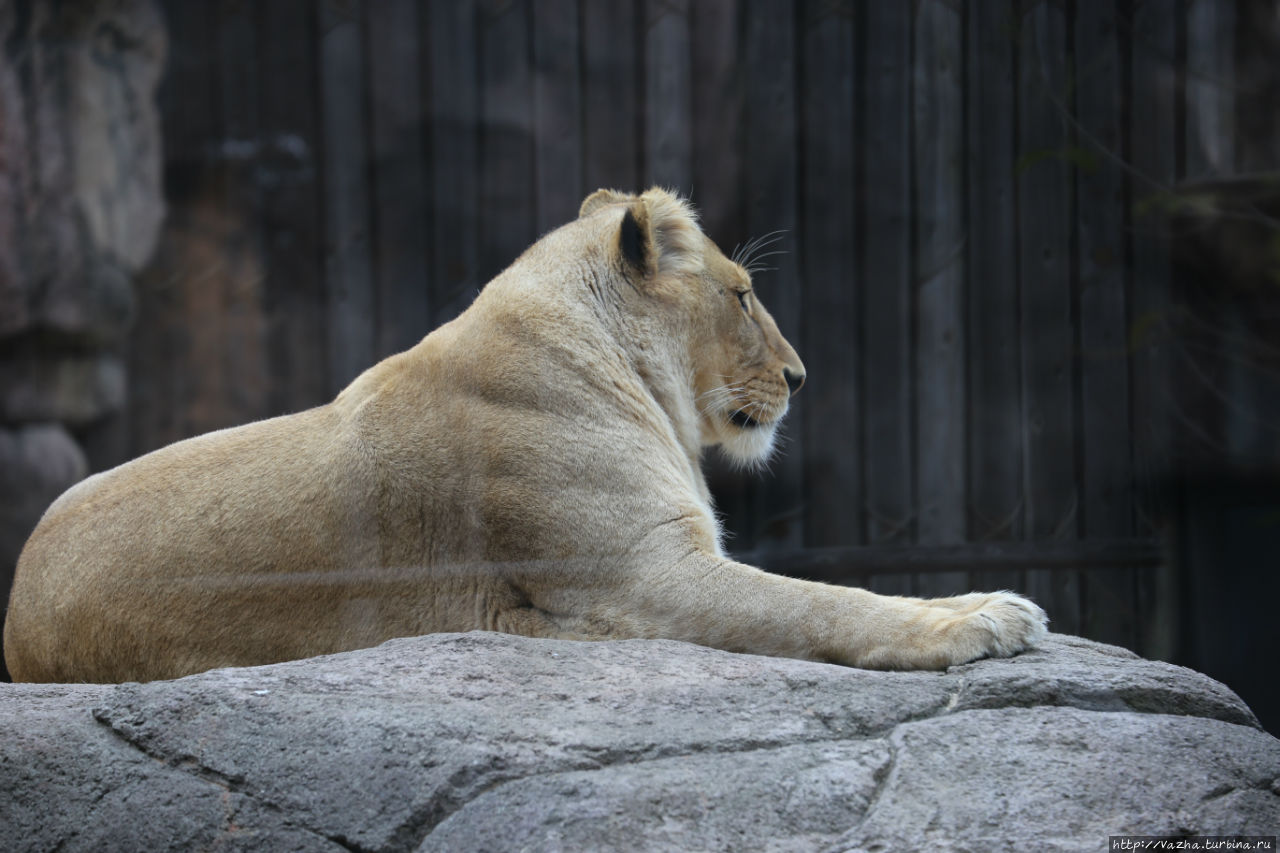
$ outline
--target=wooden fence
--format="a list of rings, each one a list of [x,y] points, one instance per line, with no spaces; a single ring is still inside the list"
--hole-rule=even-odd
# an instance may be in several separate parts
[[[810,370],[779,457],[764,476],[738,474],[713,460],[711,478],[736,551],[799,574],[862,581],[881,591],[943,594],[978,586],[1025,589],[1045,603],[1059,628],[1158,652],[1168,613],[1154,534],[1166,516],[1157,486],[1175,471],[1184,428],[1177,427],[1176,310],[1165,225],[1189,181],[1254,172],[1246,106],[1267,93],[1234,84],[1250,49],[1250,23],[1266,6],[1244,0],[805,2],[762,0],[322,0],[170,0],[171,62],[162,93],[172,218],[157,260],[142,287],[130,413],[90,437],[97,463],[108,464],[190,434],[323,402],[374,360],[406,347],[465,307],[480,287],[540,234],[573,217],[581,198],[596,187],[672,186],[692,195],[709,234],[725,247],[783,228],[783,250],[756,284]],[[1269,447],[1273,426],[1207,423],[1198,410],[1181,414],[1198,431],[1249,430],[1240,447]]]

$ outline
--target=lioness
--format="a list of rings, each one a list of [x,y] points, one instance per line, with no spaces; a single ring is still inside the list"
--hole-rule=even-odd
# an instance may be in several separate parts
[[[894,597],[776,576],[726,558],[699,458],[709,445],[748,465],[769,456],[778,424],[806,376],[803,365],[755,294],[749,274],[708,241],[688,204],[659,188],[636,197],[602,189],[583,201],[578,219],[541,239],[485,288],[469,309],[413,347],[370,368],[326,406],[180,442],[77,484],[49,508],[20,556],[5,628],[5,660],[17,681],[111,681],[171,678],[220,666],[261,664],[369,646],[400,636],[480,628],[557,639],[675,638],[729,650],[830,661],[869,668],[936,668],[1025,649],[1045,632],[1045,613],[1025,598],[1006,592],[933,600]]]

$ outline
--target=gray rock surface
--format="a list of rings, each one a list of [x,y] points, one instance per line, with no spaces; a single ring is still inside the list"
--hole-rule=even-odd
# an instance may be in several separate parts
[[[1009,660],[981,661],[940,673],[877,673],[806,662],[737,655],[670,641],[575,643],[471,632],[395,640],[379,648],[257,668],[219,670],[170,682],[113,686],[0,684],[0,849],[7,850],[674,850],[1021,850],[1103,850],[1111,834],[1274,834],[1280,827],[1280,742],[1259,729],[1249,709],[1225,687],[1195,672],[1138,658],[1123,650],[1056,634],[1040,650]]]

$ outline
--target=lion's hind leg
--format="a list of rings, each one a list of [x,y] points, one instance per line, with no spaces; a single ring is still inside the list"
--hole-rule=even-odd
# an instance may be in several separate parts
[[[552,615],[532,605],[527,604],[500,610],[492,620],[492,629],[504,633],[537,638],[595,641],[618,638],[604,632],[591,630],[589,626],[578,624],[581,620],[558,620]]]

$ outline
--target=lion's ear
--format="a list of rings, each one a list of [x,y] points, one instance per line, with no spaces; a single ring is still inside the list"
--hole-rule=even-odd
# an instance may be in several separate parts
[[[632,208],[643,207],[649,234],[650,262],[660,273],[676,275],[696,273],[703,268],[703,248],[705,240],[697,220],[697,214],[687,201],[662,188],[655,187],[646,191]]]
[[[656,273],[671,274],[694,273],[702,268],[702,234],[694,211],[683,199],[663,189],[654,188],[637,197],[606,190],[597,191],[584,201],[580,215],[586,215],[606,205],[627,204],[619,227],[617,248],[623,260],[642,277],[649,277]]]
[[[634,270],[644,277],[648,277],[654,272],[656,251],[647,208],[643,202],[636,201],[627,208],[621,223],[618,238],[618,247],[623,260]]]
[[[586,216],[605,206],[625,203],[635,200],[634,196],[609,189],[599,189],[586,197],[579,208],[579,219]]]

